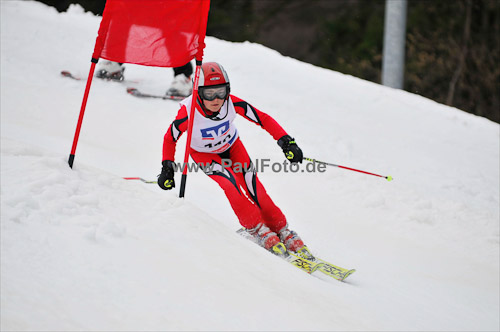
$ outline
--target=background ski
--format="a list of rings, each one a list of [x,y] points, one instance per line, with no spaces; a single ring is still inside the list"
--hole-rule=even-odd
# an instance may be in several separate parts
[[[59,73],[62,75],[62,76],[73,79],[79,81],[87,79],[82,77],[75,75],[68,71],[64,70]],[[121,83],[125,82],[126,83],[139,83],[139,81],[122,80],[118,80],[108,79],[96,77],[95,78],[101,79],[99,80],[109,81]]]
[[[177,100],[179,101],[184,99],[187,98],[183,96],[169,95],[156,95],[145,93],[142,92],[137,89],[132,87],[128,87],[127,89],[127,93],[140,98],[154,98],[168,100]]]

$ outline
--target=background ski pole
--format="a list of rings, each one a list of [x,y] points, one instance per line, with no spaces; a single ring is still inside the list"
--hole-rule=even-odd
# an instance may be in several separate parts
[[[139,180],[145,183],[157,183],[157,181],[150,180],[146,180],[142,178],[138,177],[125,177],[122,179],[129,180]]]
[[[358,172],[366,174],[384,178],[388,180],[388,181],[392,181],[393,180],[392,176],[384,176],[368,172],[356,169],[343,166],[325,162],[310,158],[304,157],[303,160],[307,160],[307,161],[319,163],[323,164],[340,168],[344,169]]]

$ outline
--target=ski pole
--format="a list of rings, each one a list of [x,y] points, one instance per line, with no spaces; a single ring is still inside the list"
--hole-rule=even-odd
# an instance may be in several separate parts
[[[145,183],[157,183],[157,181],[150,180],[146,180],[142,178],[138,177],[123,177],[123,179],[128,180],[139,180]]]
[[[344,166],[334,164],[321,161],[310,158],[304,157],[303,160],[307,160],[307,161],[319,163],[344,169],[358,172],[366,174],[384,178],[388,180],[388,181],[392,181],[393,180],[392,176],[384,176],[368,172],[352,168]]]

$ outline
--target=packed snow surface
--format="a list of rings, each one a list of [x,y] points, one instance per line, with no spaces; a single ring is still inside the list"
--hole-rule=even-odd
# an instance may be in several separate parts
[[[60,77],[61,69],[86,78],[100,19],[73,4],[65,14],[33,1],[1,1],[1,330],[117,330],[333,330],[452,331],[499,330],[499,124],[400,90],[396,90],[291,59],[258,44],[229,42],[207,37],[204,60],[223,63],[230,76],[233,93],[274,117],[297,142],[307,157],[392,177],[394,181],[333,167],[323,172],[286,172],[278,167],[285,157],[270,135],[241,117],[236,120],[241,137],[253,160],[268,160],[275,169],[267,168],[258,173],[268,192],[285,213],[291,226],[317,255],[340,266],[358,269],[346,282],[329,282],[310,276],[237,235],[238,222],[219,187],[201,172],[189,174],[185,199],[178,198],[179,174],[175,191],[162,191],[157,185],[122,179],[131,175],[154,181],[160,170],[163,135],[176,114],[178,102],[133,97],[124,91],[128,85],[149,93],[164,93],[173,79],[172,69],[126,65],[126,84],[93,80],[73,169],[67,165],[86,82]],[[186,134],[178,144],[176,160],[183,161]]]

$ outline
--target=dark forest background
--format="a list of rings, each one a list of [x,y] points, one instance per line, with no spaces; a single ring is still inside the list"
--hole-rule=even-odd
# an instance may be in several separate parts
[[[212,0],[207,30],[207,35],[230,41],[250,41],[262,44],[288,56],[310,63],[378,83],[381,79],[385,0]],[[406,46],[405,90],[492,120],[500,124],[500,0],[408,0]],[[65,11],[71,3],[78,3],[88,11],[101,15],[106,0],[41,0],[61,11]]]

